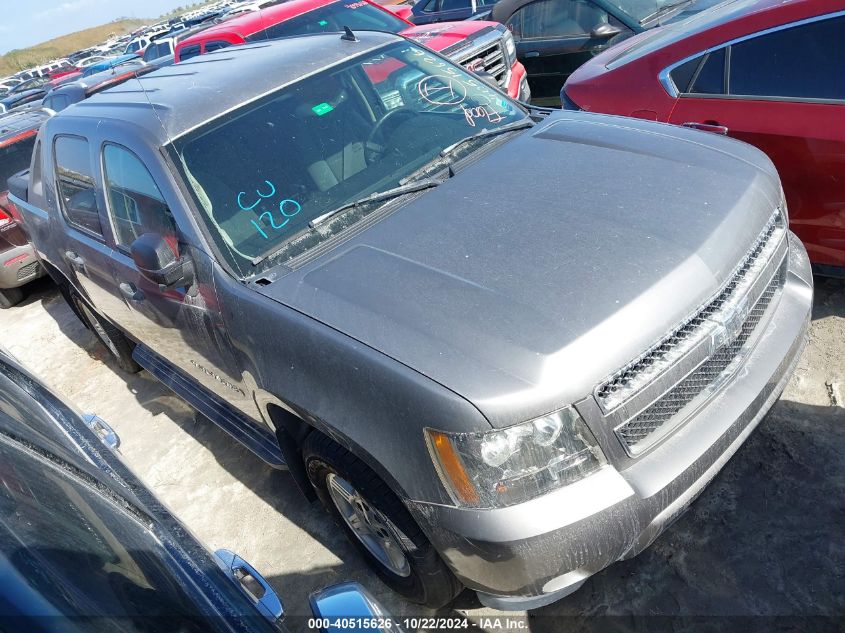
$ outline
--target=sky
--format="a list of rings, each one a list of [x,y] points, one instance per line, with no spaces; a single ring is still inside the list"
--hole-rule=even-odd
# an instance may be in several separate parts
[[[120,17],[154,18],[179,6],[191,4],[191,0],[33,0],[24,3],[18,0],[0,0],[4,6],[0,10],[0,55],[10,50],[22,48],[48,40],[58,36],[106,23]]]

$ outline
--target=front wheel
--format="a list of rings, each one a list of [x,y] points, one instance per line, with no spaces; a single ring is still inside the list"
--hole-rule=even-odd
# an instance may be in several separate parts
[[[303,453],[308,474],[323,504],[362,554],[370,567],[392,589],[410,601],[438,609],[452,601],[462,588],[397,496],[371,469],[351,453],[320,433],[314,431],[306,439]]]

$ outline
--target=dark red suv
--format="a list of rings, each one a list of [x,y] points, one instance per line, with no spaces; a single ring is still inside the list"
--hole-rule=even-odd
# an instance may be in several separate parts
[[[805,244],[817,272],[845,275],[845,70],[845,4],[831,0],[735,0],[706,11],[687,20],[648,32],[611,48],[574,72],[560,93],[565,107],[651,119],[729,135],[764,149],[779,170],[788,203],[791,226]]]
[[[6,183],[9,177],[18,172],[29,168],[36,136],[41,124],[50,116],[47,112],[39,108],[21,110],[8,113],[0,117],[0,308],[9,308],[23,300],[22,286],[44,274],[43,269],[36,258],[32,247],[15,218],[15,210],[7,198]]]

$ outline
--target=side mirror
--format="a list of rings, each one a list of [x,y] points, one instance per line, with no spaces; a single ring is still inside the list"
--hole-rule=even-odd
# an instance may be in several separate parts
[[[591,29],[591,37],[598,39],[608,39],[622,32],[622,29],[608,23],[603,23]]]
[[[187,256],[178,257],[171,246],[161,235],[153,233],[144,233],[131,244],[130,251],[133,260],[141,275],[150,281],[166,288],[180,283],[187,286],[192,284],[194,277],[193,264]]]
[[[321,633],[342,633],[345,629],[331,625],[335,621],[342,622],[343,618],[365,619],[377,623],[386,622],[393,619],[386,614],[381,606],[360,584],[353,582],[347,582],[327,587],[312,594],[309,599],[312,612],[316,618],[322,622],[329,623],[329,627],[321,629]],[[402,633],[401,629],[396,622],[391,622],[382,626],[369,629],[374,632],[389,632]]]

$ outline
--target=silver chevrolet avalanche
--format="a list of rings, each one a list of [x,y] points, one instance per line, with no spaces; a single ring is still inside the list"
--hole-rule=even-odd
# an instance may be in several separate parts
[[[385,582],[413,601],[441,607],[466,586],[496,609],[532,609],[560,599],[607,565],[640,553],[694,500],[754,430],[783,389],[805,341],[814,287],[805,250],[791,232],[778,174],[765,155],[748,145],[715,135],[648,122],[583,113],[543,111],[517,103],[446,59],[392,34],[349,32],[224,49],[105,91],[52,117],[41,130],[30,174],[11,179],[10,188],[40,258],[76,311],[129,371],[145,368],[273,466],[287,468],[306,496],[318,496]]]

